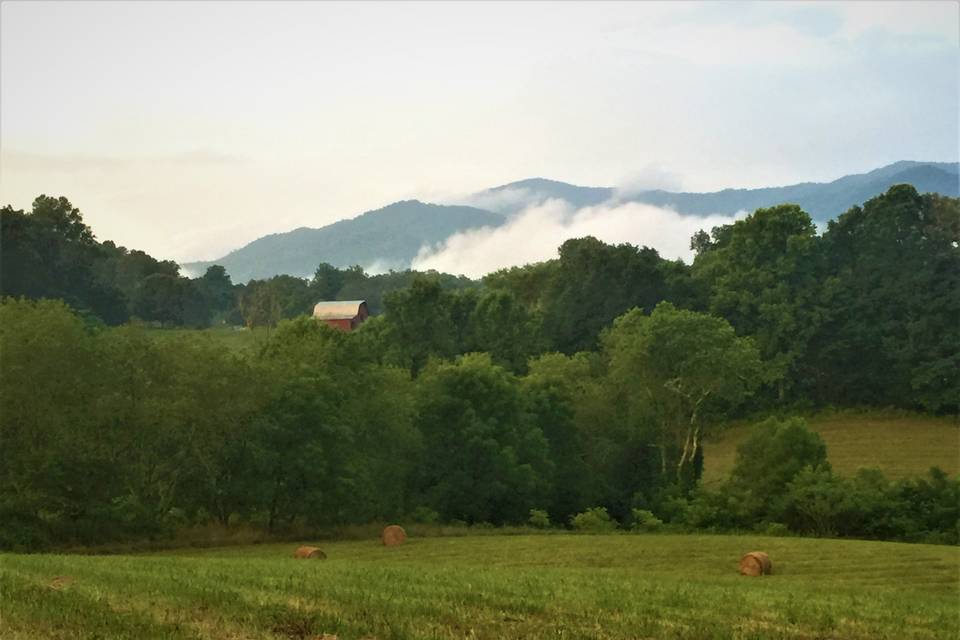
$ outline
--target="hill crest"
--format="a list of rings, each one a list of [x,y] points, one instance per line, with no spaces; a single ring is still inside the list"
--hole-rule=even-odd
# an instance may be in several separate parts
[[[407,268],[423,246],[437,245],[456,233],[484,227],[496,227],[528,207],[552,198],[565,200],[578,209],[607,202],[637,202],[673,209],[683,214],[699,216],[718,214],[731,215],[787,202],[798,204],[821,224],[887,190],[892,184],[911,183],[921,192],[934,192],[953,197],[960,197],[960,163],[901,161],[860,174],[848,175],[826,183],[806,182],[783,186],[750,189],[729,188],[713,192],[674,192],[662,190],[644,190],[624,196],[612,187],[581,186],[541,177],[527,178],[477,192],[459,204],[433,204],[414,199],[404,200],[317,228],[303,227],[264,236],[216,260],[184,263],[184,271],[200,276],[209,265],[223,265],[236,283],[283,274],[309,278],[321,261],[341,268],[359,265],[372,272]]]

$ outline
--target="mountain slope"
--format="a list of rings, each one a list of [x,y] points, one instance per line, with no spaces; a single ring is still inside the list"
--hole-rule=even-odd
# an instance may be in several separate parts
[[[829,183],[804,183],[782,187],[755,189],[731,189],[710,193],[672,193],[660,191],[642,192],[630,200],[661,206],[668,206],[686,214],[704,215],[715,213],[733,214],[741,210],[750,211],[783,203],[797,203],[818,222],[826,222],[852,207],[883,193],[894,184],[911,183],[921,192],[935,192],[954,197],[960,196],[960,182],[957,171],[957,164],[947,165],[943,168],[930,164],[904,162],[867,173],[844,177]]]
[[[300,228],[287,232],[265,236],[214,261],[186,263],[182,267],[192,274],[202,274],[208,266],[215,264],[223,265],[235,283],[285,274],[303,277],[311,276],[319,263],[326,262],[338,267],[379,265],[383,268],[407,268],[423,244],[440,242],[456,232],[486,226],[497,226],[505,220],[502,215],[471,207],[434,205],[412,200],[398,202],[351,219],[339,221],[321,228]]]
[[[197,276],[213,263],[223,265],[236,283],[281,274],[310,277],[321,261],[340,267],[355,266],[406,269],[422,246],[439,243],[459,231],[501,225],[509,215],[550,198],[563,199],[578,208],[614,201],[633,201],[671,208],[689,215],[728,214],[789,202],[799,204],[818,222],[824,223],[850,208],[884,192],[893,184],[911,183],[921,192],[935,192],[954,197],[960,196],[960,167],[957,163],[934,163],[901,161],[864,174],[846,176],[828,183],[802,183],[788,186],[753,189],[729,189],[708,193],[677,193],[659,190],[644,191],[622,198],[614,188],[581,186],[540,178],[526,179],[479,192],[468,198],[469,206],[452,206],[429,204],[413,200],[401,202],[320,228],[303,228],[263,237],[217,260],[183,264],[184,271]]]
[[[519,198],[526,196],[542,200],[550,198],[564,200],[578,208],[599,204],[612,198],[616,193],[615,189],[607,187],[584,187],[542,178],[531,178],[492,188],[473,197],[482,202],[485,194],[491,196],[491,201],[497,196],[515,192]]]
[[[901,161],[864,174],[849,175],[828,183],[802,183],[788,186],[753,189],[732,189],[703,193],[678,193],[659,190],[642,191],[618,200],[644,203],[675,209],[682,213],[695,215],[732,214],[742,210],[750,212],[758,208],[789,202],[798,204],[818,222],[825,222],[850,208],[886,191],[892,184],[911,183],[921,192],[935,192],[954,197],[960,196],[960,181],[958,163],[932,163]],[[537,178],[507,184],[475,194],[470,200],[479,204],[493,201],[497,195],[501,196],[496,202],[504,204],[499,210],[507,214],[514,213],[527,206],[552,198],[567,200],[578,207],[596,205],[619,196],[614,188],[583,187]],[[502,197],[514,192],[515,198]]]

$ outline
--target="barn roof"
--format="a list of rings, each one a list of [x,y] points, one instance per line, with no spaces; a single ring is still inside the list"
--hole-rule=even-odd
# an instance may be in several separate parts
[[[354,300],[352,301],[322,301],[317,303],[314,308],[313,317],[320,319],[351,319],[359,315],[360,306],[366,303],[364,300]]]

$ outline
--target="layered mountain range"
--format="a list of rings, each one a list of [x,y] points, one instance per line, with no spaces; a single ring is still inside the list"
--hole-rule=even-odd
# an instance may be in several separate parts
[[[497,227],[524,209],[551,199],[565,200],[575,209],[607,203],[638,202],[672,209],[683,214],[701,216],[716,214],[730,215],[783,203],[797,203],[821,225],[850,208],[884,192],[893,184],[910,183],[921,192],[934,192],[953,197],[960,197],[960,163],[900,161],[863,174],[849,175],[827,183],[802,183],[788,186],[751,189],[728,189],[705,193],[672,192],[661,190],[638,191],[625,194],[614,188],[581,186],[540,178],[526,179],[479,192],[465,199],[464,203],[442,205],[410,200],[399,202],[318,228],[305,227],[262,237],[214,261],[186,263],[181,266],[189,274],[197,275],[213,264],[223,265],[236,283],[283,274],[305,277],[312,275],[318,264],[325,262],[341,268],[356,265],[383,270],[408,268],[422,247],[437,245],[456,233],[484,227]]]

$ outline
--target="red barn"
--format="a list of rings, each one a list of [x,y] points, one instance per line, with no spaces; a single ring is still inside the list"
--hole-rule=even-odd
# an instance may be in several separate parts
[[[324,322],[333,327],[346,331],[350,331],[354,329],[367,319],[369,315],[366,303],[362,300],[352,301],[321,301],[314,306],[313,317]]]

